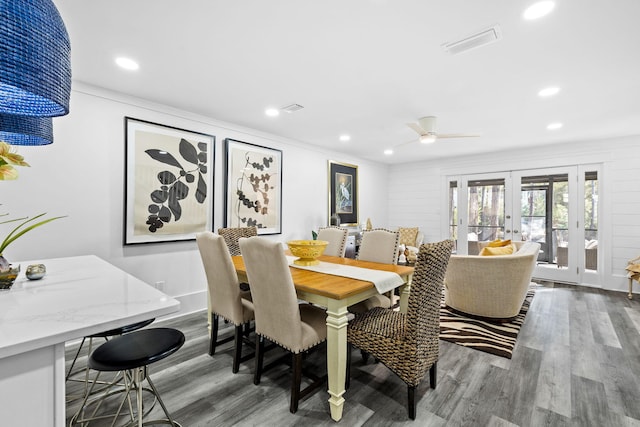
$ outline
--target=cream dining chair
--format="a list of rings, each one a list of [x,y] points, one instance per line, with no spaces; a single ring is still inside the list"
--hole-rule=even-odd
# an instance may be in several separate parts
[[[398,257],[399,237],[398,231],[391,231],[386,229],[378,228],[380,229],[364,230],[358,254],[358,260],[389,264],[397,264]],[[362,313],[374,307],[390,308],[392,304],[391,299],[387,296],[378,294],[349,307],[348,310],[353,313]]]
[[[197,233],[196,239],[208,282],[209,307],[211,314],[211,327],[209,355],[214,356],[217,345],[225,343],[235,339],[232,373],[237,373],[239,369],[239,364],[252,356],[242,357],[243,326],[247,325],[254,317],[254,310],[250,292],[242,291],[239,286],[237,275],[227,247],[224,238],[209,231]],[[219,316],[235,325],[235,336],[218,340]]]
[[[259,237],[241,238],[239,242],[251,288],[255,314],[256,338],[256,351],[254,384],[259,385],[263,368],[264,340],[265,338],[292,353],[292,363],[293,377],[291,385],[290,412],[295,413],[298,407],[299,400],[324,383],[324,378],[312,378],[315,381],[300,392],[303,353],[326,340],[327,331],[325,310],[310,304],[299,304],[289,266],[281,244]]]
[[[317,239],[327,241],[329,242],[323,253],[323,255],[339,257],[345,257],[346,244],[348,236],[348,229],[339,227],[332,226],[330,227],[322,227],[318,229]]]

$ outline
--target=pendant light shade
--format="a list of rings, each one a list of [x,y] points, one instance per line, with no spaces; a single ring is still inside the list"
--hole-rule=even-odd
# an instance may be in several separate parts
[[[0,8],[0,113],[15,114],[29,116],[51,117],[66,115],[69,111],[69,99],[71,87],[70,42],[64,23],[52,0],[1,0]]]
[[[0,140],[12,145],[47,145],[53,143],[52,117],[46,117],[24,116],[8,114],[0,114]]]

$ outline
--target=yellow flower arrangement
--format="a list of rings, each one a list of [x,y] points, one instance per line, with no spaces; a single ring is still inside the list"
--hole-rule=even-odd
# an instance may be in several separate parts
[[[12,150],[10,145],[3,141],[0,141],[0,180],[14,180],[18,178],[18,172],[13,166],[13,165],[30,167],[30,165],[24,161],[24,158],[16,152]]]

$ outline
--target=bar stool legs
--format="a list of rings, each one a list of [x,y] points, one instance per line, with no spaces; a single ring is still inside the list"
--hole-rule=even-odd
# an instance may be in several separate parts
[[[112,339],[95,350],[90,357],[88,365],[92,369],[98,371],[92,389],[97,382],[101,373],[107,371],[122,371],[123,377],[124,389],[114,392],[107,389],[101,397],[89,400],[91,389],[85,398],[81,407],[71,420],[70,425],[84,424],[96,419],[113,418],[112,427],[117,422],[125,407],[128,409],[130,422],[126,425],[140,427],[144,425],[164,424],[178,427],[182,427],[179,423],[173,420],[150,377],[148,371],[148,365],[165,358],[181,348],[185,340],[184,335],[178,330],[167,328],[153,328],[134,332]],[[143,400],[143,391],[149,391],[160,404],[166,418],[149,421],[144,421],[145,416],[150,412],[151,408],[145,406]],[[123,397],[115,413],[104,415],[96,415],[105,399],[119,392],[123,392]],[[89,417],[84,417],[85,410],[93,404],[97,405]],[[131,394],[135,394],[135,409],[133,404]],[[150,388],[143,387],[145,379]]]

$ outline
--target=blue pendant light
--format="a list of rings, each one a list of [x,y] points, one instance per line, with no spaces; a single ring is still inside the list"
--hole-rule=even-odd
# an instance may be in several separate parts
[[[23,116],[0,113],[0,140],[12,145],[47,145],[53,143],[52,117],[46,117]]]
[[[52,0],[0,0],[0,113],[15,114],[27,116],[52,117],[66,115],[69,111],[69,99],[71,87],[70,42],[64,23]]]

